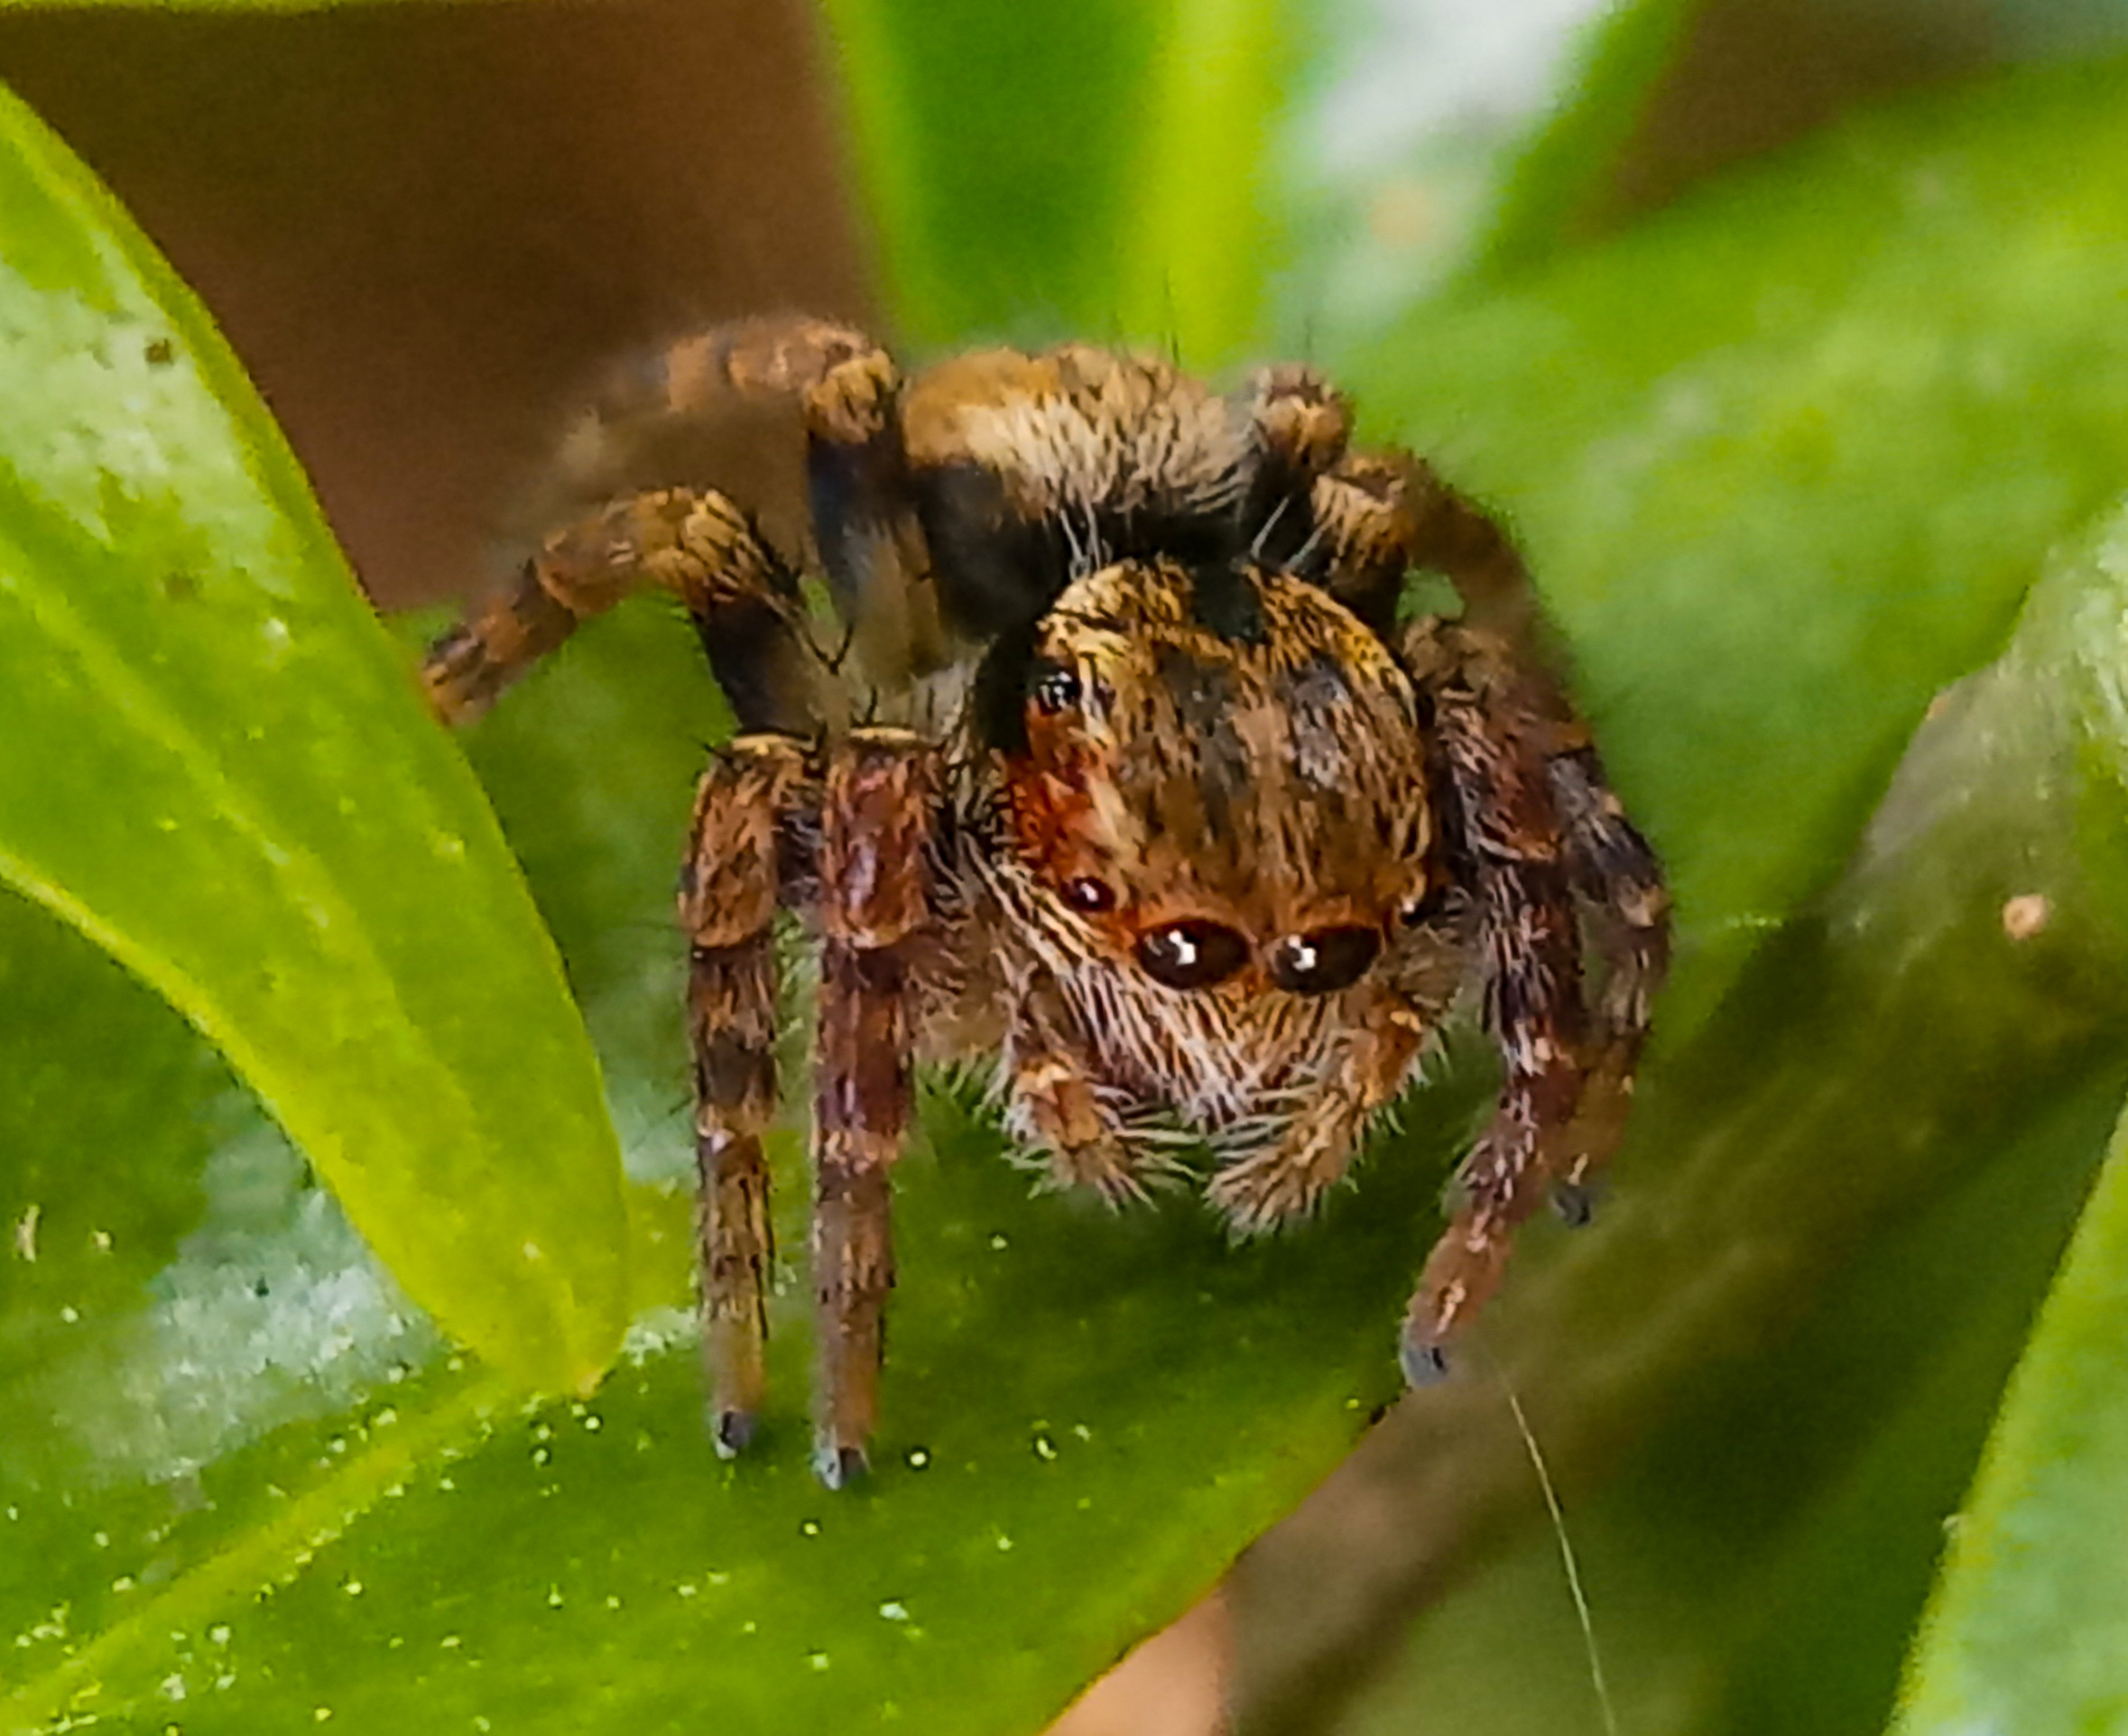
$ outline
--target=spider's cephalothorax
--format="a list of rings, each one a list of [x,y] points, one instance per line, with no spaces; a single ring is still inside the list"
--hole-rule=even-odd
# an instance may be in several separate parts
[[[1271,369],[1217,396],[1161,361],[1088,347],[964,355],[903,382],[884,351],[844,328],[793,319],[729,327],[680,345],[615,384],[585,438],[754,398],[795,398],[804,416],[818,555],[854,653],[822,651],[790,567],[741,509],[712,489],[631,494],[551,537],[513,590],[431,650],[426,679],[442,716],[467,716],[583,619],[646,582],[683,600],[742,727],[701,780],[681,875],[701,1186],[702,1300],[716,1443],[744,1446],[760,1405],[769,1237],[762,1133],[775,1109],[775,912],[796,910],[820,946],[811,1264],[820,1326],[815,1466],[832,1485],[860,1471],[874,1423],[884,1304],[893,1279],[887,1181],[909,1115],[912,1059],[995,1053],[1008,1124],[1057,1181],[1125,1200],[1172,1171],[1178,1137],[1211,1146],[1210,1199],[1238,1230],[1262,1230],[1307,1210],[1342,1175],[1372,1120],[1407,1084],[1449,1002],[1473,982],[1505,1064],[1501,1106],[1460,1172],[1460,1204],[1421,1276],[1404,1325],[1403,1366],[1417,1380],[1496,1282],[1514,1226],[1550,1191],[1569,1201],[1614,1146],[1668,938],[1662,880],[1551,676],[1522,565],[1494,525],[1407,455],[1348,453],[1346,403],[1307,369]],[[1459,620],[1398,620],[1411,568],[1445,572],[1465,597]],[[1584,949],[1600,959],[1600,989],[1585,998]]]

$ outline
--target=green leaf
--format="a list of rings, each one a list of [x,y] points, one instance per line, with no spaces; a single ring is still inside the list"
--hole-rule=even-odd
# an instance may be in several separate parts
[[[476,1371],[440,1365],[255,1130],[190,1148],[204,1170],[156,1242],[179,1250],[154,1288],[88,1289],[100,1270],[94,1205],[47,1223],[32,1292],[11,1300],[0,1343],[22,1348],[0,1401],[49,1419],[54,1452],[0,1457],[3,1495],[37,1546],[0,1555],[0,1628],[20,1722],[84,1713],[143,1717],[177,1677],[187,1730],[251,1729],[331,1712],[338,1728],[389,1727],[417,1695],[434,1728],[550,1722],[654,1729],[711,1705],[726,1728],[870,1727],[896,1715],[939,1728],[1031,1727],[1138,1631],[1198,1592],[1235,1544],[1290,1506],[1394,1391],[1393,1324],[1434,1185],[1476,1106],[1470,1083],[1440,1101],[1406,1164],[1335,1211],[1327,1234],[1235,1251],[1191,1201],[1121,1219],[1077,1201],[1032,1196],[990,1122],[948,1095],[927,1100],[924,1138],[901,1169],[896,1242],[903,1269],[878,1476],[864,1494],[824,1494],[806,1464],[805,1286],[778,1287],[768,1435],[748,1461],[724,1467],[709,1454],[686,1300],[689,1249],[680,947],[668,919],[671,867],[702,725],[717,713],[681,623],[646,608],[600,623],[476,732],[472,743],[576,952],[593,1021],[612,1041],[636,1034],[612,1070],[638,1187],[636,1355],[592,1402],[523,1409]],[[779,1244],[802,1248],[806,1190],[795,1128],[775,1143]],[[58,1036],[35,1052],[64,1104],[82,1098]],[[175,1441],[153,1427],[163,1412],[196,1421]],[[351,1344],[326,1353],[342,1309]]]
[[[1597,234],[1614,211],[1619,161],[1695,22],[1709,8],[1700,0],[1637,0],[1600,18],[1581,45],[1579,76],[1558,109],[1516,153],[1485,233],[1474,249],[1469,270],[1490,281],[1542,263]]]
[[[2112,1729],[2128,1704],[2128,1605],[2118,1544],[2128,1505],[2128,1389],[2121,1379],[2123,1337],[2128,1327],[2128,1122],[2115,1131],[2099,1181],[2020,1364],[1957,1529],[1909,1676],[1899,1736],[2006,1731],[2037,1736]],[[2035,597],[2031,621],[1999,679],[2006,684],[2054,682],[2085,745],[2086,772],[2097,785],[2086,822],[2094,830],[2118,823],[2122,779],[2128,771],[2128,514],[2121,515]]]
[[[893,0],[828,0],[839,73],[862,145],[856,164],[878,226],[898,330],[920,348],[967,341],[975,335],[1127,337],[1170,343],[1194,365],[1232,364],[1262,340],[1263,291],[1281,263],[1266,157],[1298,32],[1286,0],[1035,0],[1004,8],[981,0],[914,5]]]
[[[0,94],[0,875],[75,925],[152,984],[217,1046],[319,1168],[410,1292],[453,1332],[521,1380],[550,1390],[587,1385],[610,1360],[624,1322],[618,1176],[595,1067],[558,968],[485,803],[445,736],[423,716],[409,671],[353,585],[284,447],[205,316],[86,171],[15,101]]]

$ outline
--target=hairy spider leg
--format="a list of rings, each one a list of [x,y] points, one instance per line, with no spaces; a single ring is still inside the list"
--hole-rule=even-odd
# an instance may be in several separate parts
[[[709,1424],[717,1452],[726,1458],[744,1449],[753,1436],[764,1390],[765,1299],[773,1251],[769,1214],[769,1177],[761,1140],[777,1108],[777,972],[772,921],[788,894],[785,869],[794,817],[819,799],[803,744],[786,736],[742,734],[714,755],[698,787],[680,884],[679,919],[689,943],[688,1023],[693,1063],[697,1160],[700,1184],[697,1223],[705,1357],[710,1389]]]
[[[1505,1076],[1496,1114],[1457,1174],[1463,1198],[1427,1262],[1405,1321],[1402,1361],[1414,1382],[1431,1378],[1444,1366],[1440,1345],[1496,1288],[1514,1229],[1538,1205],[1550,1182],[1566,1168],[1558,1148],[1573,1135],[1583,1094],[1589,1021],[1580,992],[1580,931],[1574,886],[1549,784],[1548,758],[1557,731],[1494,646],[1452,629],[1440,636],[1461,655],[1457,669],[1432,687],[1440,779],[1449,797],[1466,877],[1475,887],[1485,1020],[1502,1052]]]
[[[911,1116],[915,956],[930,913],[928,845],[941,794],[938,750],[910,731],[876,726],[854,731],[829,747],[820,817],[819,913],[822,933],[813,1147],[815,1191],[811,1249],[817,1326],[814,1466],[828,1487],[841,1488],[868,1469],[867,1445],[875,1425],[885,1299],[894,1281],[889,1176]]]
[[[1654,852],[1625,817],[1624,806],[1609,786],[1595,750],[1586,745],[1555,755],[1548,765],[1552,794],[1561,822],[1567,859],[1577,889],[1591,908],[1590,937],[1604,967],[1604,979],[1593,1007],[1588,1077],[1577,1119],[1576,1154],[1558,1180],[1559,1208],[1569,1222],[1585,1222],[1591,1210],[1586,1187],[1588,1174],[1620,1142],[1655,992],[1667,972],[1670,947],[1669,897]]]
[[[899,405],[902,377],[893,357],[876,341],[855,328],[815,319],[786,317],[737,321],[687,336],[614,372],[567,444],[574,467],[594,474],[625,470],[625,454],[662,425],[708,422],[739,403],[796,400],[805,434],[810,514],[820,561],[837,612],[855,634],[867,675],[883,688],[938,665],[945,656],[921,529],[910,505]]]
[[[436,643],[423,669],[438,713],[454,722],[477,713],[507,682],[588,618],[643,585],[666,589],[684,604],[744,732],[712,760],[698,790],[680,878],[678,917],[691,948],[688,997],[701,1189],[698,1241],[713,1436],[720,1453],[737,1452],[752,1434],[760,1401],[769,1242],[767,1176],[759,1139],[774,1109],[777,983],[770,924],[779,902],[801,902],[811,873],[805,841],[819,799],[803,743],[818,733],[819,672],[797,622],[791,571],[743,512],[717,491],[659,490],[622,500],[551,538],[511,593]]]
[[[1315,483],[1311,499],[1318,537],[1294,563],[1294,569],[1323,585],[1383,640],[1395,643],[1399,607],[1411,568],[1437,571],[1450,579],[1466,605],[1460,624],[1504,645],[1546,715],[1563,720],[1574,716],[1558,679],[1565,661],[1518,549],[1499,522],[1467,497],[1445,484],[1427,463],[1407,451],[1392,448],[1349,453]]]
[[[796,582],[790,568],[761,535],[750,515],[717,490],[662,489],[621,499],[551,536],[510,589],[437,641],[424,661],[423,679],[434,710],[448,722],[477,716],[506,686],[589,619],[643,586],[666,590],[684,604],[741,729],[804,734],[819,727],[822,674],[803,633]]]

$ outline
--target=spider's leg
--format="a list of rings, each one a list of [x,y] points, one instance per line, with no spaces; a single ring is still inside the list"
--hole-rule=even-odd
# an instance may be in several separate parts
[[[922,536],[909,502],[899,411],[902,375],[888,351],[860,330],[813,318],[785,317],[733,322],[688,336],[614,370],[564,444],[562,459],[578,494],[606,493],[643,476],[643,454],[684,428],[715,424],[739,406],[783,401],[796,405],[804,431],[811,522],[837,610],[855,631],[868,675],[891,686],[914,667],[930,667],[939,654]]]
[[[646,586],[667,590],[686,605],[742,729],[803,734],[817,726],[821,672],[802,633],[795,578],[745,512],[717,490],[666,489],[625,498],[551,536],[510,590],[436,642],[425,660],[423,676],[433,708],[448,721],[475,716],[538,658],[558,647],[582,621],[613,606],[632,590]]]
[[[789,737],[756,734],[739,737],[717,753],[699,785],[680,880],[679,916],[691,951],[687,1009],[693,1062],[699,1196],[698,1227],[704,1349],[711,1389],[710,1425],[717,1453],[730,1457],[752,1437],[763,1394],[766,1284],[773,1253],[768,1207],[769,1177],[761,1142],[776,1106],[777,971],[771,923],[782,895],[788,817],[809,795],[805,747]]]
[[[1471,652],[1464,666],[1433,687],[1439,766],[1476,912],[1485,1020],[1502,1051],[1505,1075],[1499,1109],[1457,1176],[1463,1198],[1426,1264],[1404,1325],[1403,1363],[1413,1380],[1429,1378],[1441,1365],[1440,1345],[1496,1288],[1515,1227],[1540,1204],[1550,1181],[1607,1154],[1596,1150],[1563,1152],[1596,1131],[1578,1125],[1589,1026],[1581,992],[1579,928],[1573,881],[1546,767],[1557,732],[1506,664],[1482,669],[1483,651],[1458,633],[1452,636]]]
[[[1510,646],[1526,672],[1556,671],[1560,660],[1520,553],[1501,525],[1476,504],[1444,483],[1425,462],[1399,448],[1350,453],[1315,482],[1311,500],[1318,537],[1295,562],[1295,569],[1322,584],[1381,636],[1392,639],[1408,573],[1414,568],[1438,571],[1452,581],[1466,603],[1462,623]],[[1563,701],[1551,694],[1548,708],[1563,716]]]
[[[889,1178],[911,1109],[912,959],[930,910],[926,847],[936,818],[939,777],[936,751],[912,733],[890,727],[855,730],[830,750],[821,808],[819,909],[823,933],[814,1128],[815,1195],[811,1247],[818,1337],[814,1465],[823,1483],[838,1488],[866,1470],[866,1445],[875,1422],[885,1298],[893,1282]]]
[[[1573,1221],[1587,1217],[1588,1206],[1583,1185],[1592,1164],[1616,1143],[1622,1130],[1613,1127],[1605,1137],[1596,1130],[1624,1120],[1655,992],[1666,975],[1670,953],[1670,902],[1660,863],[1607,783],[1594,749],[1582,745],[1553,755],[1547,768],[1569,864],[1581,894],[1592,908],[1590,935],[1605,970],[1602,986],[1592,1007],[1592,1058],[1578,1120],[1587,1132],[1583,1150],[1559,1177],[1561,1210]]]
[[[851,632],[866,673],[879,685],[891,688],[942,666],[950,657],[932,577],[930,549],[911,502],[910,474],[900,413],[901,374],[886,351],[876,347],[840,359],[801,395],[807,439],[808,488],[815,539],[837,609]]]
[[[1242,521],[1251,535],[1250,557],[1270,566],[1283,566],[1300,559],[1316,531],[1312,492],[1345,457],[1351,427],[1350,403],[1318,372],[1300,365],[1282,365],[1259,370],[1250,378],[1243,396],[1252,434],[1249,479],[1242,506]]]

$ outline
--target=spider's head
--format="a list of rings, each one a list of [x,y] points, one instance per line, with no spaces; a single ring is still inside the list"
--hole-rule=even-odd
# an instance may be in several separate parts
[[[1189,568],[1165,560],[1115,565],[1073,581],[1008,659],[1012,678],[990,700],[990,729],[1019,865],[1060,935],[1172,988],[1325,993],[1347,986],[1367,972],[1399,918],[1427,900],[1431,834],[1423,743],[1411,684],[1381,640],[1317,586],[1244,561]]]

